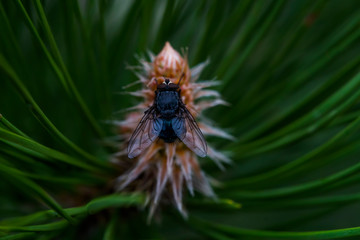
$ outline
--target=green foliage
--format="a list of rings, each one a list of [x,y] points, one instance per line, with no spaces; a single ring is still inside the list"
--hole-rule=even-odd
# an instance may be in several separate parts
[[[0,2],[0,112],[0,239],[246,239],[326,239],[359,237],[360,165],[359,161],[360,93],[360,5],[357,0],[339,1],[332,0],[300,1],[267,0],[251,1],[132,1],[128,0],[48,1],[4,1]],[[228,152],[234,162],[222,172],[211,161],[205,160],[202,164],[207,174],[214,178],[214,187],[219,199],[214,201],[198,196],[186,196],[184,201],[189,213],[189,220],[184,220],[169,206],[163,206],[160,222],[146,223],[147,211],[140,210],[145,201],[143,195],[114,194],[112,185],[119,172],[108,160],[117,149],[106,145],[106,137],[115,134],[104,121],[123,118],[123,109],[134,105],[137,100],[127,95],[114,94],[122,91],[122,87],[136,81],[136,77],[125,66],[138,64],[135,56],[145,56],[147,51],[159,52],[167,40],[176,48],[189,47],[189,61],[191,67],[210,58],[210,66],[205,69],[201,79],[220,79],[221,85],[215,87],[232,106],[210,109],[205,114],[222,128],[227,128],[236,137],[235,141],[208,139],[218,150]]]

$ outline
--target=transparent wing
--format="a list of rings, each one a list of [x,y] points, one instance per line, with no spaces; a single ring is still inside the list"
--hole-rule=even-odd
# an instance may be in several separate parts
[[[185,106],[186,105],[180,105],[180,115],[172,120],[172,126],[175,133],[180,140],[196,154],[201,157],[205,157],[207,154],[207,145],[205,139],[194,118]]]
[[[147,110],[136,128],[133,133],[129,141],[129,144],[127,149],[129,158],[133,158],[139,155],[144,150],[149,147],[154,140],[156,140],[159,135],[162,128],[163,121],[157,117],[155,111],[155,107],[153,106]]]

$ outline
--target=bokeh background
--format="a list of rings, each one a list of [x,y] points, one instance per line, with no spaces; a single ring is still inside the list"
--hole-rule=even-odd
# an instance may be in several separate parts
[[[360,232],[360,165],[359,158],[360,104],[360,5],[359,1],[314,0],[292,1],[279,0],[205,1],[147,1],[119,0],[10,1],[0,0],[0,9],[0,159],[0,239],[289,239],[330,239],[337,238],[358,239]],[[143,198],[140,194],[112,194],[111,185],[117,174],[108,161],[115,148],[103,143],[116,136],[106,121],[125,117],[123,109],[134,105],[140,100],[122,93],[123,87],[138,79],[126,66],[137,66],[139,58],[147,58],[149,52],[158,53],[168,40],[176,50],[188,47],[190,67],[208,59],[210,63],[201,76],[202,80],[219,80],[222,84],[214,87],[230,105],[217,107],[207,110],[206,114],[214,123],[236,137],[235,141],[208,139],[219,150],[226,152],[234,162],[222,171],[208,159],[201,160],[203,168],[212,178],[218,201],[205,199],[197,193],[195,197],[185,196],[184,201],[189,213],[189,219],[185,221],[172,207],[162,209],[161,220],[146,224],[147,209],[142,210]]]

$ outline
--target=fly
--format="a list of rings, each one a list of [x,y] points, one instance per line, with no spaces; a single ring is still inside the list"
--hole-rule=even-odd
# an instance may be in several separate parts
[[[207,145],[203,135],[194,118],[181,100],[180,92],[181,94],[180,83],[184,75],[183,74],[177,85],[173,83],[168,79],[164,78],[164,82],[158,86],[155,92],[155,100],[152,106],[147,109],[144,114],[138,125],[134,131],[129,141],[128,149],[128,157],[133,158],[137,156],[150,146],[152,142],[159,138],[163,140],[167,143],[172,143],[179,139],[196,154],[201,157],[205,157],[207,154]]]

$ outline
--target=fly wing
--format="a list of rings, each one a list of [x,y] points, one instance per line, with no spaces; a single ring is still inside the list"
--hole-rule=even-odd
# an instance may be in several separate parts
[[[154,140],[156,140],[159,135],[162,128],[163,122],[160,118],[157,118],[155,111],[155,107],[153,106],[147,110],[136,128],[133,133],[129,141],[129,144],[127,149],[129,158],[133,158],[137,156],[142,153],[145,149],[149,147]]]
[[[172,119],[172,126],[175,133],[180,140],[195,153],[199,156],[204,158],[207,154],[207,145],[205,139],[194,118],[183,104],[180,108],[180,115]]]

